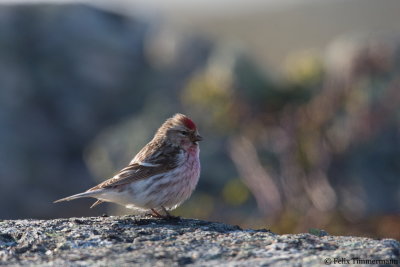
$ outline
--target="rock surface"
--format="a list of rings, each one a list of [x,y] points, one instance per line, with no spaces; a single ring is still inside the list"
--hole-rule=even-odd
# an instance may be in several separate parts
[[[326,236],[319,237],[311,234],[278,235],[266,230],[243,230],[236,226],[219,223],[190,219],[168,220],[134,216],[124,216],[120,217],[99,217],[41,220],[0,220],[0,265],[45,266],[130,266],[134,265],[149,266],[179,266],[183,265],[202,266],[259,266],[263,265],[284,266],[311,266],[328,264],[340,260],[348,260],[351,265],[354,257],[364,260],[383,260],[387,262],[373,262],[376,263],[398,263],[400,252],[400,242],[391,239],[377,240],[358,237]]]

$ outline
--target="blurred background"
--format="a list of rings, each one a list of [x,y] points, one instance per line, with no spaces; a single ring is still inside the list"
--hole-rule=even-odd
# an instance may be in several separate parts
[[[0,0],[0,219],[35,218],[51,218],[108,214],[124,214],[130,212],[111,203],[88,209],[93,200],[85,199],[53,205],[54,200],[83,191],[108,178],[127,164],[138,150],[148,142],[161,123],[177,111],[192,116],[205,140],[201,144],[202,175],[194,196],[173,213],[181,216],[237,224],[244,228],[266,228],[278,233],[308,232],[310,228],[325,229],[329,234],[400,238],[400,2],[396,0],[341,0],[319,1],[313,0],[185,1],[181,0],[85,1],[8,1]]]

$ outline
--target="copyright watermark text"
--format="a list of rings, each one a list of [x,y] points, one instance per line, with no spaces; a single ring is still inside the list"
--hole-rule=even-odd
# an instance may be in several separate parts
[[[323,262],[327,265],[336,264],[374,264],[393,265],[398,265],[400,260],[396,259],[371,259],[351,258],[325,258]]]

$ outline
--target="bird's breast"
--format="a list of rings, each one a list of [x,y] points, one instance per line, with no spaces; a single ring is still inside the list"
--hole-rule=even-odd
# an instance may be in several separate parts
[[[194,187],[196,185],[200,174],[200,165],[199,154],[200,150],[199,150],[198,146],[193,146],[187,151],[186,160],[184,167],[185,168],[188,175],[188,179],[193,181]]]

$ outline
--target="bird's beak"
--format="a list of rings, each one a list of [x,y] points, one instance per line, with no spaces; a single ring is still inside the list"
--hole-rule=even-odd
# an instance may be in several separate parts
[[[201,141],[203,140],[203,137],[198,134],[197,133],[194,137],[194,141],[193,139],[194,142]]]

